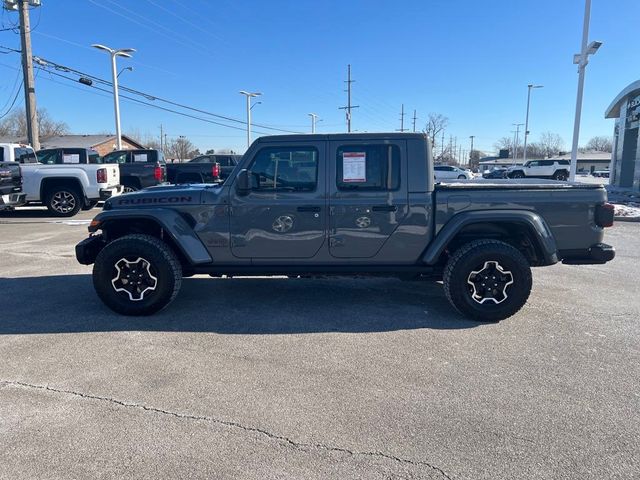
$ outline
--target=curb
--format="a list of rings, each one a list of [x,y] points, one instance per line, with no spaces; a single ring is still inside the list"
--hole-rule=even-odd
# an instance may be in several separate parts
[[[614,216],[614,221],[627,222],[640,222],[640,217],[622,217]]]

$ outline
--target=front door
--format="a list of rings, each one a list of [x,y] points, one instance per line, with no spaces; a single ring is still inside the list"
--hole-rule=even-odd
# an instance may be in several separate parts
[[[341,259],[374,257],[408,213],[406,141],[402,140],[359,141],[355,140],[330,141],[328,160],[330,169],[328,178],[330,195],[329,248],[331,256]]]
[[[325,142],[310,142],[312,143],[266,146],[257,151],[246,168],[250,171],[252,182],[251,192],[240,196],[234,187],[230,189],[231,213],[230,217],[231,249],[234,257],[264,259],[273,258],[311,258],[319,251],[325,241],[326,223]]]

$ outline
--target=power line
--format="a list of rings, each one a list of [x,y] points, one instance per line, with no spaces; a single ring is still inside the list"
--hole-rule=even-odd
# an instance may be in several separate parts
[[[143,101],[126,95],[120,95],[120,97],[129,101],[154,108],[190,118],[225,127],[242,131],[246,130],[244,128],[226,124],[208,119],[189,114]],[[69,77],[55,71],[47,70],[43,70],[48,73],[76,83],[76,80],[71,77]],[[88,87],[107,93],[111,93],[110,90],[93,85],[87,85]],[[269,135],[269,133],[255,130],[257,134]],[[37,69],[41,70],[43,69],[40,65]]]
[[[134,89],[120,85],[119,89],[130,93],[136,95],[142,96],[151,101],[159,101],[177,107],[236,123],[246,125],[246,121],[196,108]],[[55,62],[41,57],[33,56],[34,60],[41,68],[52,67],[56,70],[74,74],[83,77],[89,78],[104,85],[112,87],[112,82],[93,75]],[[283,129],[262,124],[254,123],[252,125],[262,129],[286,133],[301,133],[301,132]],[[22,51],[13,48],[0,45],[1,48],[17,53]]]

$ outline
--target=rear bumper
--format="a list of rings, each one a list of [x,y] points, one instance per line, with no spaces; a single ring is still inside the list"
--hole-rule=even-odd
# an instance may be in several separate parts
[[[106,200],[121,193],[123,188],[122,185],[117,185],[117,186],[106,189],[101,189],[99,193],[99,199],[102,201]]]
[[[26,203],[26,193],[10,193],[12,194],[0,195],[0,209],[7,208],[11,208],[15,207],[20,206]]]
[[[98,254],[105,245],[102,235],[93,235],[78,243],[75,248],[76,258],[79,263],[86,265],[93,264]]]
[[[586,249],[563,251],[559,252],[562,259],[562,263],[571,265],[592,264],[603,264],[615,259],[615,247],[603,243],[599,243]]]

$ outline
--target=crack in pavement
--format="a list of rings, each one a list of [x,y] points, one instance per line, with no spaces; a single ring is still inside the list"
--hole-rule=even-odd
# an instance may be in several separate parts
[[[427,467],[449,480],[454,480],[448,474],[438,467],[427,462],[410,460],[382,452],[376,451],[360,451],[318,443],[311,443],[297,442],[287,437],[275,434],[257,427],[246,426],[236,422],[219,419],[213,417],[176,412],[149,406],[142,404],[132,403],[107,397],[69,390],[18,381],[0,380],[0,387],[11,386],[41,390],[70,395],[86,399],[108,402],[122,407],[133,408],[183,419],[205,421],[249,432],[261,434],[272,440],[280,441],[296,449],[302,450],[312,448],[326,451],[346,454],[352,456],[377,457],[408,465]]]

